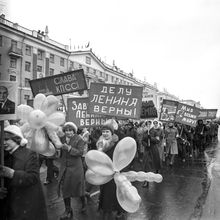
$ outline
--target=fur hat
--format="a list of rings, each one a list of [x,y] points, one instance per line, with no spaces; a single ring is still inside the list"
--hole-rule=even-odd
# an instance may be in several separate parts
[[[27,139],[25,139],[22,133],[20,128],[18,126],[14,125],[10,125],[4,128],[4,132],[6,132],[14,135],[21,138],[21,140],[20,145],[23,146],[27,144],[28,143]]]
[[[63,127],[64,132],[66,128],[69,127],[73,129],[76,134],[78,129],[77,126],[72,122],[66,122]]]
[[[106,130],[110,130],[113,135],[114,131],[114,128],[112,124],[110,123],[106,123],[102,125],[101,130],[101,131]]]

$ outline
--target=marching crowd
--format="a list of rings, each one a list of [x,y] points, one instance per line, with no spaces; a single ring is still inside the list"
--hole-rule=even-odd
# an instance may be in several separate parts
[[[4,181],[4,186],[1,185],[0,192],[0,199],[1,219],[6,220],[24,219],[43,220],[48,220],[45,200],[39,174],[41,166],[44,160],[47,167],[47,178],[45,184],[49,184],[53,181],[53,177],[57,179],[57,194],[63,198],[65,210],[60,219],[71,219],[74,213],[71,204],[71,198],[80,197],[82,213],[86,210],[86,199],[90,194],[93,186],[90,183],[86,182],[85,175],[86,168],[85,155],[89,150],[98,150],[102,151],[112,158],[115,147],[118,142],[125,137],[130,137],[134,138],[137,144],[137,152],[135,158],[125,170],[129,170],[133,169],[135,160],[141,163],[141,170],[148,172],[160,173],[162,166],[175,166],[175,158],[179,157],[183,163],[189,158],[194,157],[202,153],[209,145],[217,140],[218,134],[218,123],[211,120],[207,121],[199,120],[195,128],[185,125],[173,122],[163,123],[155,119],[156,120],[136,121],[116,121],[117,125],[116,128],[111,122],[98,127],[84,128],[79,128],[72,122],[66,122],[62,127],[58,134],[62,143],[62,148],[57,150],[56,155],[52,157],[43,156],[36,153],[26,147],[27,141],[24,137],[18,125],[9,125],[4,128],[4,148],[5,152],[4,156],[5,164],[0,166],[0,176]],[[116,186],[113,179],[100,186],[99,205],[99,210],[102,214],[104,220],[107,219],[120,218],[125,214],[117,201],[116,194]],[[147,188],[149,183],[145,181],[142,186]],[[54,160],[59,161],[59,167],[55,166]]]

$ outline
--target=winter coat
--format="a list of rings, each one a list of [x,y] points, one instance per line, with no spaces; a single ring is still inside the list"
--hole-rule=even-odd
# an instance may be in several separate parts
[[[4,217],[1,209],[1,219],[14,220],[48,220],[45,200],[39,176],[39,164],[37,154],[29,149],[20,146],[12,155],[5,159],[5,166],[8,166],[15,170],[13,178],[9,179],[5,178],[5,185],[8,191],[8,193],[3,205],[7,214],[7,218]]]
[[[85,190],[84,172],[83,167],[82,157],[84,150],[84,146],[85,144],[83,140],[79,135],[75,134],[74,136],[70,138],[69,146],[70,144],[71,146],[71,150],[69,151],[62,149],[61,151],[60,166],[60,170],[58,180],[58,195],[60,195],[60,190],[62,190],[62,192],[63,198],[76,197],[84,196]],[[61,143],[66,143],[66,138],[65,136],[61,138]]]
[[[100,209],[106,212],[117,211],[121,211],[122,209],[119,204],[116,195],[116,185],[114,181],[114,179],[105,184],[101,185],[100,186],[99,208]],[[113,139],[104,149],[107,149],[103,151],[112,159],[114,150],[116,146],[118,139],[119,138],[115,135],[114,134]],[[102,139],[102,136],[101,136],[97,143],[97,147]]]

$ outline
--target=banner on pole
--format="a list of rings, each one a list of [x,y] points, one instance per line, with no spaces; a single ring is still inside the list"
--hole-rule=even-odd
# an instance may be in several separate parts
[[[17,104],[17,93],[18,95],[17,88],[17,82],[7,81],[0,81],[0,121],[3,120],[16,120]]]
[[[39,93],[42,93],[46,95],[58,95],[76,92],[80,91],[87,90],[87,86],[83,69],[79,69],[61,74],[51,76],[38,79],[32,80],[29,81],[33,95],[35,96]]]
[[[176,101],[165,99],[164,98],[162,104],[161,108],[161,112],[160,115],[159,120],[163,122],[174,122],[175,118],[176,111],[178,104],[178,102]]]
[[[94,114],[89,114],[87,110],[88,108],[89,98],[85,97],[87,98],[68,98],[67,101],[67,110],[68,108],[67,115],[67,121],[71,121],[75,123],[78,127],[84,127],[99,126],[103,124],[107,119],[107,118],[100,115]]]
[[[97,83],[91,83],[89,91],[89,105],[88,112],[92,114],[96,114],[128,118],[134,118],[140,119],[142,100],[142,95],[143,87],[113,84]]]
[[[200,111],[199,109],[200,113],[198,117],[198,119],[208,120],[209,119],[215,119],[217,114],[218,109],[200,109]]]
[[[177,109],[176,111],[175,122],[181,123],[184,124],[194,127],[196,127],[199,113],[200,113],[199,109],[193,106],[187,105],[182,103],[178,103]]]

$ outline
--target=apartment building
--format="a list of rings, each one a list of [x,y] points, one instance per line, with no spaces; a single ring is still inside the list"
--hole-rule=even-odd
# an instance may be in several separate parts
[[[143,100],[153,100],[158,109],[162,100],[158,101],[158,96],[160,93],[156,86],[140,80],[134,77],[132,73],[126,73],[114,64],[110,65],[106,63],[96,56],[92,49],[87,47],[71,51],[69,45],[64,45],[49,38],[47,26],[44,31],[31,30],[5,19],[5,15],[0,15],[0,80],[15,81],[18,83],[18,104],[26,104],[28,100],[33,98],[32,92],[29,84],[29,80],[40,78],[63,73],[69,71],[83,68],[88,86],[89,87],[91,82],[101,82],[128,85],[139,86],[143,87]],[[82,93],[77,93],[66,95],[65,98],[71,95],[77,96],[78,95],[87,96],[87,90]]]

